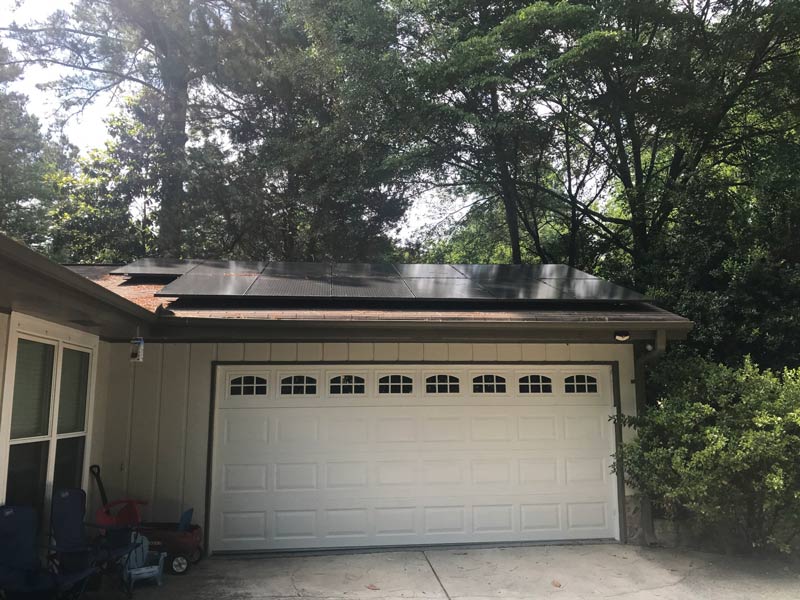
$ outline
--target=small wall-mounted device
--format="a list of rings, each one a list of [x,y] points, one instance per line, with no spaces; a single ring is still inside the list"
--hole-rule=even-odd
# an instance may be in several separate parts
[[[144,362],[144,339],[140,337],[136,337],[131,340],[130,345],[130,362]]]
[[[629,341],[631,336],[629,331],[615,331],[614,334],[614,339],[619,342],[625,342]]]

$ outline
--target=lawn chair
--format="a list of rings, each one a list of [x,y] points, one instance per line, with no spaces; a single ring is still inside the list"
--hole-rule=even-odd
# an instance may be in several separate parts
[[[86,496],[82,489],[73,488],[55,490],[51,505],[51,560],[60,573],[70,573],[94,566],[105,565],[109,571],[115,564],[130,553],[134,547],[130,542],[130,528],[125,528],[111,536],[108,532],[89,543],[86,534],[86,527],[100,527],[93,524],[85,522]]]
[[[165,552],[150,551],[148,539],[134,532],[131,540],[135,546],[134,550],[128,555],[123,564],[122,575],[128,594],[132,595],[134,585],[137,581],[148,580],[154,580],[159,587],[163,584],[163,578],[164,562],[167,556]]]
[[[98,571],[91,567],[68,574],[52,572],[42,567],[39,561],[36,544],[37,522],[35,511],[30,507],[2,506],[0,510],[0,591],[7,600],[26,599],[77,599],[84,592],[89,578]]]

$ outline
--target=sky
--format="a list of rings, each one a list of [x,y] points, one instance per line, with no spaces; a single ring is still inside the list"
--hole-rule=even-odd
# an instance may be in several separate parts
[[[26,68],[21,78],[11,84],[11,89],[26,95],[29,100],[28,111],[38,117],[44,128],[52,126],[55,122],[54,116],[58,108],[58,100],[52,92],[42,91],[36,86],[55,79],[66,70],[54,67],[46,68],[34,66]],[[115,110],[115,105],[109,104],[110,94],[100,98],[80,115],[72,118],[63,129],[69,139],[84,154],[94,148],[102,147],[107,134],[104,122]],[[68,10],[72,4],[71,0],[0,0],[0,26],[7,26],[13,22],[21,25],[44,18],[49,14],[60,9]]]

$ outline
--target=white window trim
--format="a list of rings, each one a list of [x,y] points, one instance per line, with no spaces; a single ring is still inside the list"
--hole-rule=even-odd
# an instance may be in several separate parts
[[[18,343],[21,338],[44,342],[55,346],[54,368],[52,378],[51,401],[53,408],[50,412],[48,435],[15,440],[14,444],[37,441],[49,441],[45,496],[45,507],[49,506],[49,501],[52,496],[52,483],[55,465],[56,439],[85,435],[83,468],[81,487],[85,489],[88,485],[90,457],[92,450],[92,437],[99,340],[97,336],[17,312],[12,312],[9,322],[9,329],[6,350],[5,379],[0,400],[0,457],[0,505],[4,504],[7,484],[9,447],[12,443],[10,437],[11,423]],[[57,434],[59,401],[56,392],[60,385],[62,352],[65,347],[90,353],[90,363],[86,404],[86,415],[84,432]],[[41,519],[47,515],[38,515]]]

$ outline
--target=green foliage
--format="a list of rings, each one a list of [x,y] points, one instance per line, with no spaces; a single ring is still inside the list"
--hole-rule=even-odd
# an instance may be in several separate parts
[[[638,437],[623,446],[622,455],[627,481],[673,516],[687,510],[697,522],[719,531],[731,531],[746,549],[772,548],[787,552],[800,530],[800,370],[786,370],[778,376],[770,371],[761,371],[747,359],[741,367],[734,369],[703,360],[674,358],[661,362],[653,376],[658,401],[641,416],[624,418],[624,423],[637,429]]]
[[[74,150],[64,139],[54,139],[42,133],[38,120],[26,110],[27,98],[23,95],[8,91],[7,85],[19,75],[19,68],[0,66],[0,231],[41,251],[47,251],[48,209],[59,196],[58,181],[69,168],[74,157]],[[0,45],[0,64],[10,60],[10,56],[4,48]]]

